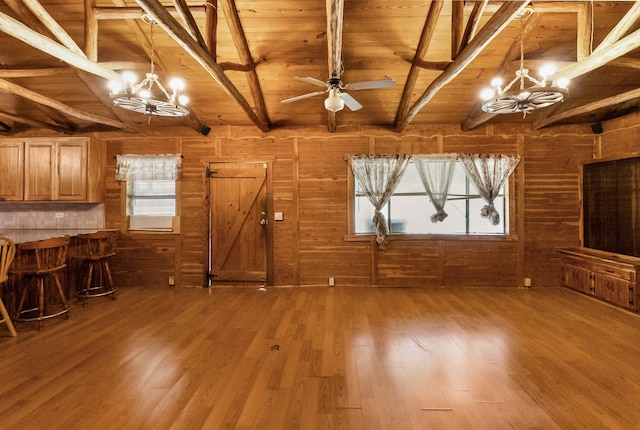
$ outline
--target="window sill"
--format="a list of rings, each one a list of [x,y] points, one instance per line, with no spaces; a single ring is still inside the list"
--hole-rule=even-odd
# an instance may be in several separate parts
[[[484,234],[470,235],[432,234],[390,234],[388,238],[389,242],[400,241],[398,242],[407,241],[479,241],[502,242],[518,242],[518,236],[505,234],[506,235],[490,235]],[[349,242],[367,242],[376,240],[376,234],[356,234],[354,235],[344,235],[344,241]]]

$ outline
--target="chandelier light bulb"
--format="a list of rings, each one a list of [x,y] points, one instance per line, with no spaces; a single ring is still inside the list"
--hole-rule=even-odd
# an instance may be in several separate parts
[[[124,72],[122,75],[122,79],[125,83],[133,85],[137,80],[137,77],[135,73],[128,71],[129,72]]]
[[[123,90],[123,86],[122,85],[119,81],[113,80],[108,83],[108,87],[111,93],[111,94],[115,94],[119,93]]]
[[[495,93],[494,89],[490,88],[485,88],[481,91],[480,95],[481,99],[486,101],[491,99],[495,97]]]
[[[184,90],[185,86],[185,82],[182,79],[178,78],[172,78],[169,82],[169,86],[172,90],[176,91],[180,91]]]
[[[544,64],[539,71],[540,76],[541,76],[544,82],[547,78],[552,75],[556,72],[556,67],[552,64]]]
[[[187,105],[188,101],[189,103],[189,98],[186,96],[182,95],[180,96],[179,96],[178,100],[181,105]]]
[[[494,88],[499,88],[502,86],[503,82],[502,78],[496,77],[492,79],[491,84]]]
[[[569,80],[570,79],[562,77],[564,78],[560,78],[557,82],[557,86],[566,90],[568,88],[569,82]]]
[[[143,89],[138,92],[138,94],[139,96],[144,99],[150,99],[151,97],[151,93],[149,89]]]

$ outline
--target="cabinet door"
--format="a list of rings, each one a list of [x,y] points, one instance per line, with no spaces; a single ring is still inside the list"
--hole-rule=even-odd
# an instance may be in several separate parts
[[[0,143],[0,200],[23,200],[24,164],[24,146],[22,141],[17,142],[10,142]]]
[[[87,200],[87,142],[83,139],[82,141],[64,142],[59,142],[57,146],[57,195],[54,197],[58,200],[75,201]]]
[[[56,163],[55,149],[56,147],[55,142],[49,142],[27,141],[25,144],[25,173],[24,196],[24,200],[52,200],[54,195],[55,161]]]
[[[594,286],[596,296],[615,304],[628,308],[632,302],[631,298],[632,284],[627,280],[605,274],[597,273],[596,272]]]
[[[565,263],[564,266],[564,284],[568,287],[589,294],[593,294],[592,279],[591,271],[571,264]]]

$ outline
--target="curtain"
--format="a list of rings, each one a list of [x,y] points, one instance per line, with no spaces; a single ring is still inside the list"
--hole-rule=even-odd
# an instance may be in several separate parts
[[[372,222],[376,230],[376,241],[381,248],[385,248],[388,241],[389,228],[385,217],[381,210],[387,203],[391,197],[403,174],[408,164],[411,157],[409,155],[375,156],[362,155],[360,156],[350,156],[349,159],[354,175],[367,197],[374,207],[375,211]]]
[[[127,179],[130,174],[137,179],[147,179],[166,180],[177,179],[181,173],[182,165],[182,159],[181,155],[116,155],[116,180],[122,181]]]
[[[441,222],[448,216],[444,209],[446,202],[456,163],[456,154],[433,154],[431,155],[416,155],[412,157],[413,161],[425,190],[437,212],[430,217],[432,223]]]
[[[500,221],[500,216],[495,208],[493,203],[504,183],[514,170],[521,158],[517,155],[513,156],[505,155],[481,154],[459,154],[458,159],[461,161],[467,175],[474,184],[481,196],[487,204],[481,210],[481,216],[488,219],[493,225],[497,225]]]

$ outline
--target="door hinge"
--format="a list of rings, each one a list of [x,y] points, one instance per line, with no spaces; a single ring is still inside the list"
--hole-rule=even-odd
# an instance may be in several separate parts
[[[211,178],[213,175],[217,173],[217,171],[212,171],[207,165],[206,170],[206,176],[207,178]]]

